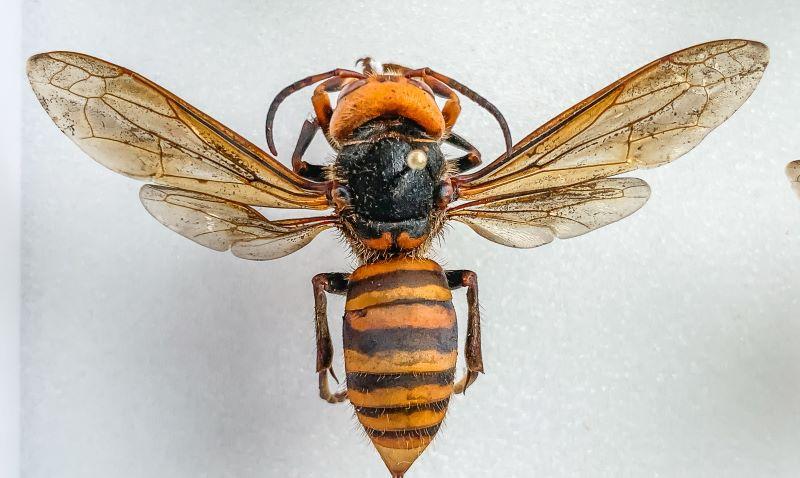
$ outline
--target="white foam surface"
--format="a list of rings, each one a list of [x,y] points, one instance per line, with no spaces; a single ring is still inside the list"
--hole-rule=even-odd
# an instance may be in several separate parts
[[[0,425],[0,476],[14,477],[19,475],[20,423],[20,302],[21,295],[20,242],[20,228],[21,196],[20,185],[21,107],[22,75],[13,69],[6,67],[0,70],[0,170],[0,202],[3,206],[3,225],[0,229]],[[16,65],[21,51],[21,28],[22,10],[19,2],[11,2],[3,7],[3,14],[0,18],[0,65]]]

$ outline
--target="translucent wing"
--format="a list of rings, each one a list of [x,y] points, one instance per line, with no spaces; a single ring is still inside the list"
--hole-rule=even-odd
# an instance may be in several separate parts
[[[294,252],[307,244],[322,231],[333,226],[336,218],[324,217],[285,221],[270,221],[251,207],[202,193],[164,186],[144,185],[140,191],[140,198],[147,211],[160,222],[172,230],[202,245],[218,251],[231,250],[233,254],[244,259],[259,260],[276,259]]]
[[[276,160],[237,134],[156,84],[129,70],[83,54],[64,52],[49,52],[30,57],[27,68],[30,83],[41,104],[59,128],[92,158],[112,170],[130,177],[216,196],[241,203],[271,207],[324,209],[328,207],[324,192],[317,190]]]
[[[577,185],[502,199],[474,201],[457,206],[450,211],[450,217],[468,225],[484,238],[508,246],[520,248],[531,248],[546,244],[557,238],[564,239],[581,235],[624,218],[639,209],[648,200],[650,189],[644,181],[636,178],[613,178],[590,181]]]
[[[508,158],[502,157],[477,172],[459,177],[461,197],[475,199],[507,195],[517,195],[575,184],[640,168],[655,167],[674,160],[694,147],[712,130],[727,119],[752,93],[763,74],[769,55],[767,47],[761,43],[743,40],[721,40],[696,46],[677,52],[655,61],[626,76],[564,112],[532,133],[517,144]]]
[[[800,196],[800,161],[794,161],[787,164],[786,169],[786,173],[790,180],[793,188],[796,193]]]

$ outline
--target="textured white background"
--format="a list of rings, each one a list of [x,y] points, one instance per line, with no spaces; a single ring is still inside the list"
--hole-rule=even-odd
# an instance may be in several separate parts
[[[129,67],[153,79],[261,145],[266,104],[281,87],[305,75],[352,63],[365,53],[415,66],[429,65],[454,76],[488,97],[505,113],[515,138],[634,68],[674,50],[716,38],[741,37],[762,40],[772,49],[772,62],[758,90],[739,112],[690,154],[668,166],[639,174],[652,185],[653,199],[635,216],[586,236],[527,251],[502,248],[456,225],[435,255],[446,267],[474,269],[480,277],[486,373],[464,398],[454,398],[444,431],[409,473],[415,477],[555,476],[787,477],[800,475],[800,204],[783,176],[783,164],[800,156],[797,112],[800,107],[800,7],[797,2],[615,1],[593,6],[570,2],[469,2],[321,2],[303,7],[266,2],[114,2],[84,1],[30,1],[24,4],[23,55],[65,48],[90,53]],[[202,248],[158,225],[139,204],[136,183],[97,166],[57,131],[27,89],[23,92],[22,469],[25,477],[384,477],[387,472],[346,406],[329,406],[316,397],[310,277],[317,272],[349,270],[352,262],[330,232],[299,253],[273,263],[248,262]],[[497,128],[486,114],[467,105],[458,129],[492,159],[501,149]],[[288,154],[311,104],[299,94],[279,113],[276,134],[280,152]],[[338,333],[343,302],[330,300],[331,327]],[[307,157],[327,159],[331,152],[318,140]],[[456,295],[463,318],[463,293]],[[23,57],[13,67],[22,75]]]
[[[0,18],[0,73],[0,162],[0,202],[3,208],[3,226],[0,230],[0,476],[15,477],[19,472],[19,460],[20,344],[19,325],[20,307],[20,169],[21,118],[20,105],[20,94],[23,78],[17,65],[21,46],[21,10],[19,2],[11,2],[3,7],[3,14]]]

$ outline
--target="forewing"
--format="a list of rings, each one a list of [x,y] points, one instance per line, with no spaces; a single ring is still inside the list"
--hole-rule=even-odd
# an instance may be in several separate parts
[[[650,189],[644,181],[636,178],[612,178],[590,181],[577,185],[502,199],[473,201],[456,207],[448,213],[452,219],[465,223],[481,236],[494,242],[508,246],[520,248],[531,248],[546,244],[557,238],[564,239],[575,237],[622,219],[639,209],[648,200]]]
[[[144,185],[140,191],[140,198],[144,206],[151,215],[170,229],[202,245],[218,251],[231,250],[234,255],[245,259],[260,260],[276,259],[296,251],[309,243],[317,234],[332,226],[332,218],[314,218],[292,221],[270,221],[251,207],[202,193],[164,186]]]
[[[767,47],[761,43],[743,40],[722,40],[694,46],[659,59],[630,74],[564,112],[532,133],[517,144],[508,158],[501,157],[483,169],[461,178],[460,197],[475,199],[534,192],[614,175],[640,168],[656,167],[671,161],[693,148],[712,130],[727,119],[752,93],[759,81],[768,62],[769,54]]]
[[[68,52],[49,52],[29,58],[27,69],[31,85],[41,104],[59,128],[90,156],[113,171],[138,179],[210,194],[238,202],[269,207],[326,209],[327,201],[323,192],[308,189],[300,178],[276,160],[237,134],[158,85],[129,70],[90,56]]]
[[[800,195],[800,161],[794,161],[787,164],[786,173],[791,183],[792,187],[797,194]]]

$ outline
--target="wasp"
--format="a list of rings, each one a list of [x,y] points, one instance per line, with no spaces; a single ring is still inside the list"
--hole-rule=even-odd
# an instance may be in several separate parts
[[[513,145],[506,121],[495,106],[464,84],[430,68],[414,69],[391,63],[375,68],[369,59],[360,60],[361,70],[336,69],[304,78],[281,90],[267,110],[266,133],[270,154],[155,83],[127,69],[84,54],[57,51],[35,55],[28,61],[28,76],[39,101],[56,125],[88,155],[119,174],[149,182],[140,189],[140,199],[149,213],[168,228],[204,246],[251,260],[275,259],[299,250],[325,229],[338,229],[360,264],[354,271],[317,274],[312,278],[319,396],[331,404],[347,400],[393,477],[402,477],[437,434],[453,395],[465,392],[483,371],[477,274],[468,270],[444,270],[426,255],[447,221],[460,221],[489,241],[517,248],[533,248],[555,240],[575,237],[622,219],[643,206],[651,191],[642,179],[616,176],[636,169],[660,166],[688,152],[735,111],[753,93],[768,63],[768,47],[752,40],[720,40],[683,49],[646,65],[571,107]],[[315,84],[311,101],[314,113],[302,126],[289,168],[277,160],[271,129],[280,103],[291,94]],[[478,104],[494,116],[503,134],[505,152],[482,168],[480,151],[456,132],[462,96]],[[347,296],[342,324],[346,387],[338,392],[331,389],[333,346],[327,318],[327,293]],[[466,372],[456,378],[457,326],[451,291],[466,287],[468,308],[464,353]],[[303,154],[320,131],[337,154],[333,163],[324,165],[306,162]],[[318,215],[270,221],[256,208],[282,208],[327,211]],[[456,158],[443,155],[444,143],[462,151]]]

